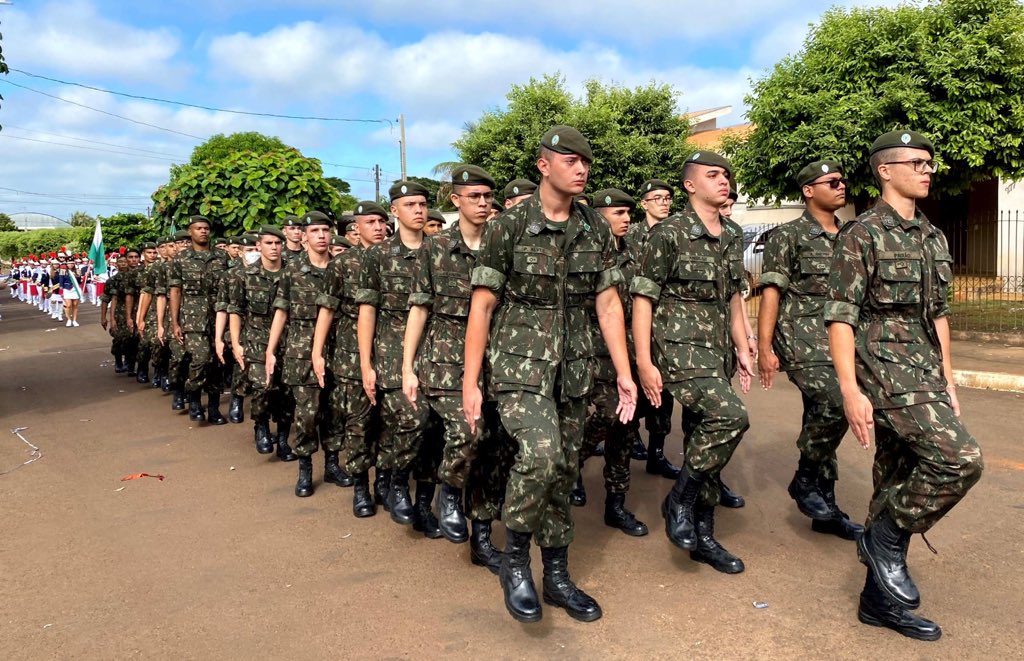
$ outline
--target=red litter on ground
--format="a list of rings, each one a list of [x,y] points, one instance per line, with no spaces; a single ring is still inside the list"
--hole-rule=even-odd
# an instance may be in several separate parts
[[[121,481],[135,480],[148,477],[157,479],[161,481],[165,479],[164,475],[157,474],[139,473],[135,473],[137,474],[132,474],[122,477]]]

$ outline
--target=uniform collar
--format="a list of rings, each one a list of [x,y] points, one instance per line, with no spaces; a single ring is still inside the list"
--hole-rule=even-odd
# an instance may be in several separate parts
[[[890,205],[884,199],[879,198],[875,206],[876,213],[880,216],[881,224],[886,230],[891,230],[898,226],[905,230],[917,227],[921,229],[924,233],[931,233],[933,228],[920,209],[915,207],[915,214],[913,219],[905,219]]]
[[[417,251],[409,248],[401,241],[400,234],[396,231],[394,235],[385,241],[386,245],[383,249],[386,255],[393,257],[400,256],[407,259],[411,258],[415,258]]]
[[[806,208],[801,218],[809,225],[806,229],[808,237],[812,239],[823,235],[835,237],[842,228],[845,223],[838,217],[834,216],[837,228],[836,232],[831,233],[824,229],[815,217],[809,212]]]
[[[728,220],[720,216],[720,222],[722,227],[722,231],[720,235],[716,237],[709,232],[700,217],[689,203],[688,203],[680,215],[684,222],[687,237],[692,241],[696,240],[703,237],[716,241],[732,237],[733,231]]]
[[[526,232],[535,236],[545,230],[549,221],[544,214],[540,198],[540,187],[531,198],[521,203],[521,205],[526,205],[524,209],[527,222]],[[570,216],[564,224],[564,231],[566,235],[566,245],[571,245],[576,236],[582,232],[593,232],[593,226],[579,203],[573,202],[570,208]]]

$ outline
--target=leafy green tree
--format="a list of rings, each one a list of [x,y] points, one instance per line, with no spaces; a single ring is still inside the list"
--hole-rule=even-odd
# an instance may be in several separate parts
[[[343,210],[337,190],[324,180],[319,160],[307,158],[293,148],[258,154],[250,151],[236,152],[219,161],[207,161],[200,165],[183,166],[178,174],[153,194],[154,212],[165,229],[172,223],[179,228],[185,227],[189,216],[199,214],[209,217],[215,225],[215,232],[230,234],[253,229],[262,224],[278,222],[289,214],[300,215],[310,210],[332,210],[337,213]]]
[[[57,251],[64,247],[73,252],[80,252],[86,250],[93,234],[87,228],[62,228],[60,229],[45,229],[26,231],[18,231],[0,232],[0,256],[8,259],[18,257],[23,257],[30,254],[41,255]]]
[[[654,84],[633,88],[623,88],[589,81],[583,98],[576,98],[567,89],[561,76],[546,76],[511,88],[506,109],[487,112],[477,121],[467,125],[462,135],[453,145],[462,161],[479,165],[487,169],[501,187],[514,178],[525,177],[536,181],[538,176],[535,165],[540,137],[553,124],[568,124],[580,130],[590,141],[595,157],[590,176],[589,191],[615,186],[631,193],[637,190],[643,181],[652,177],[677,180],[686,156],[692,151],[686,141],[690,126],[680,115],[677,106],[678,95],[671,86]]]
[[[157,222],[140,213],[117,213],[110,216],[99,216],[98,220],[101,224],[105,247],[109,250],[122,246],[127,247],[137,247],[143,242],[156,240],[162,234],[162,229]]]
[[[879,193],[868,164],[868,150],[873,139],[890,129],[914,128],[934,140],[942,166],[934,193],[939,197],[962,193],[974,183],[1000,176],[1010,179],[1024,178],[1024,6],[1017,0],[933,0],[922,6],[906,5],[890,8],[831,9],[811,30],[798,54],[785,58],[753,85],[747,116],[756,127],[745,140],[726,142],[746,193],[754,198],[776,201],[799,196],[791,176],[809,161],[824,157],[835,158],[848,168],[849,190],[859,208]]]
[[[449,196],[451,189],[450,184],[432,178],[416,176],[408,176],[407,179],[422,185],[427,189],[429,193],[427,202],[429,207],[438,209],[442,211],[454,211],[455,207],[451,202]],[[397,183],[397,180],[391,183]]]
[[[9,215],[3,212],[0,212],[0,232],[15,231],[18,229],[16,225]]]
[[[96,219],[84,211],[74,211],[71,215],[68,221],[71,226],[76,227],[85,227],[94,228]]]
[[[351,186],[349,182],[337,177],[332,176],[330,177],[325,177],[324,181],[336,189],[341,194],[351,194]]]
[[[204,143],[194,148],[191,157],[190,164],[196,166],[201,165],[209,161],[221,161],[238,151],[250,151],[258,154],[262,154],[290,149],[290,147],[274,136],[269,136],[256,132],[240,132],[226,136],[222,134],[216,134],[212,136]]]

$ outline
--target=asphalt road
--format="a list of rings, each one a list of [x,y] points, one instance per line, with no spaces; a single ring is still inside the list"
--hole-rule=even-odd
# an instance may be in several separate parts
[[[86,309],[81,329],[66,329],[3,293],[0,342],[0,473],[0,509],[0,659],[228,658],[492,659],[831,658],[1021,658],[1024,609],[1024,409],[1020,394],[962,390],[965,421],[985,450],[986,474],[970,496],[928,535],[939,555],[930,554],[918,537],[911,544],[910,563],[923,595],[922,613],[944,625],[940,642],[921,643],[856,622],[856,600],[865,575],[850,542],[813,533],[784,491],[796,464],[800,409],[798,391],[783,380],[771,393],[756,391],[745,396],[753,426],[724,474],[729,484],[748,499],[746,509],[719,512],[719,539],[746,562],[745,574],[722,576],[669,545],[657,507],[671,483],[645,474],[636,462],[628,502],[652,528],[652,535],[636,540],[602,525],[601,459],[589,461],[585,473],[591,504],[577,512],[577,540],[571,548],[570,567],[575,580],[601,602],[605,617],[593,624],[580,624],[548,606],[541,623],[521,626],[506,615],[497,578],[468,562],[468,547],[424,538],[382,516],[357,520],[351,515],[351,490],[321,485],[322,453],[315,462],[318,491],[309,499],[292,496],[296,468],[254,453],[250,424],[197,428],[170,410],[168,397],[114,373],[95,307]],[[871,455],[857,447],[851,436],[840,450],[839,503],[856,519],[863,518],[869,496]],[[27,447],[9,429],[18,428],[44,455],[26,467]],[[127,474],[162,473],[167,480],[119,481]],[[670,438],[671,456],[678,461],[679,431]],[[539,553],[535,552],[534,573],[540,579]]]

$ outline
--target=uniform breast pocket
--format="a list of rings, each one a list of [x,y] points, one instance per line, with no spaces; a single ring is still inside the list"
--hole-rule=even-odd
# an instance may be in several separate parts
[[[828,283],[828,277],[831,267],[831,256],[825,255],[808,255],[800,257],[799,264],[802,284],[807,293],[823,295],[827,293]]]
[[[315,302],[317,294],[315,289],[304,287],[301,288],[293,288],[292,293],[293,299],[290,303],[289,316],[297,320],[315,320],[319,311]]]
[[[881,303],[898,304],[916,304],[921,302],[921,295],[922,264],[920,259],[882,259],[878,261],[876,270],[877,280],[874,293],[877,301]]]
[[[436,295],[434,301],[434,311],[440,314],[459,316],[468,316],[470,300],[472,293],[471,283],[467,272],[465,276],[459,273],[442,272],[435,275],[434,284]]]
[[[550,249],[532,246],[516,246],[513,255],[513,266],[514,276],[509,285],[513,292],[522,299],[542,303],[553,303],[557,297],[556,277],[557,273],[557,258]]]
[[[716,299],[716,265],[710,262],[681,258],[677,262],[676,271],[673,278],[677,283],[680,296],[683,300],[698,301],[708,301]]]
[[[403,275],[398,275],[390,274],[381,276],[381,309],[395,311],[404,311],[408,309],[408,300],[411,289],[411,278]]]
[[[252,288],[247,291],[249,308],[252,313],[259,315],[265,315],[269,313],[271,301],[271,293],[269,289],[257,288]]]
[[[203,264],[193,261],[187,261],[182,264],[181,271],[183,291],[187,294],[192,295],[200,295],[204,293],[204,278],[205,272]]]
[[[597,275],[604,270],[604,266],[601,251],[575,251],[569,254],[567,264],[568,277],[566,284],[567,293],[583,294],[593,292]]]
[[[941,253],[936,256],[934,261],[937,279],[944,286],[949,286],[953,281],[952,258],[949,253]]]

